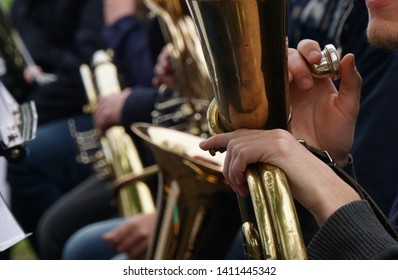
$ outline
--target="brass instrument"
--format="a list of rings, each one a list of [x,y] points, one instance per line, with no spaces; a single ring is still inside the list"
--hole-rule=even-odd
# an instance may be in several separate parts
[[[183,132],[150,124],[136,123],[132,125],[132,131],[147,143],[153,153],[160,171],[159,191],[157,204],[158,214],[157,223],[147,253],[147,259],[223,259],[238,232],[240,223],[238,207],[235,194],[226,182],[222,174],[222,165],[224,157],[220,154],[213,158],[198,147],[202,138]]]
[[[152,121],[153,124],[158,125],[185,132],[205,138],[209,136],[209,131],[206,118],[207,109],[209,105],[209,101],[204,99],[199,99],[184,97],[177,91],[173,90],[171,96],[167,96],[164,101],[159,101],[154,104],[154,109],[151,113]]]
[[[205,63],[202,49],[192,20],[189,15],[187,6],[184,0],[143,0],[150,11],[150,15],[158,18],[164,36],[167,43],[167,47],[172,61],[172,65],[177,79],[177,84],[175,89],[177,93],[175,97],[164,102],[156,105],[153,114],[153,123],[161,125],[171,123],[176,123],[175,128],[196,135],[204,137],[208,137],[209,133],[206,118],[206,112],[213,94],[208,71]],[[174,113],[170,113],[170,107],[179,108]],[[163,91],[165,85],[160,87],[160,91]],[[183,120],[182,125],[181,123],[179,120]]]
[[[139,154],[131,137],[126,132],[123,126],[114,126],[110,128],[104,133],[102,133],[96,129],[84,132],[78,132],[72,123],[70,123],[71,132],[76,141],[79,152],[80,161],[87,164],[93,164],[93,168],[101,179],[112,179],[116,182],[118,182],[117,197],[121,215],[126,216],[130,216],[139,213],[150,213],[155,211],[155,205],[149,187],[141,180],[124,180],[124,176],[130,176],[133,174],[140,178],[145,171]],[[94,76],[89,65],[81,65],[80,70],[89,103],[85,107],[86,113],[93,113],[97,102],[97,96],[106,96],[114,94],[119,94],[121,91],[118,80],[116,68],[107,52],[101,50],[94,53],[92,64]],[[121,188],[120,184],[125,184]],[[94,84],[93,77],[96,79]]]
[[[222,162],[216,158],[211,158],[208,154],[199,149],[198,144],[201,139],[208,136],[208,128],[206,118],[206,112],[212,93],[212,87],[198,37],[191,18],[186,15],[187,7],[184,1],[176,0],[144,0],[150,11],[160,19],[161,27],[166,39],[177,79],[177,91],[181,92],[180,97],[173,98],[157,105],[155,109],[160,117],[155,119],[164,124],[170,118],[185,118],[191,114],[194,120],[192,125],[181,131],[149,124],[133,124],[132,128],[135,133],[147,142],[160,169],[160,178],[157,203],[158,217],[156,227],[147,254],[147,259],[223,259],[232,243],[239,229],[239,211],[233,191],[225,182],[221,172]],[[176,111],[169,116],[161,112],[182,104],[182,110]]]
[[[167,46],[172,59],[173,66],[176,72],[178,90],[186,97],[191,98],[210,100],[213,95],[208,73],[200,43],[192,19],[187,13],[187,8],[184,0],[144,0],[144,2],[152,13],[156,15],[160,20],[162,31],[166,40],[169,44]]]
[[[289,108],[286,98],[287,84],[287,53],[286,34],[287,0],[187,0],[191,12],[200,36],[215,93],[215,97],[208,111],[208,121],[213,133],[221,133],[231,131],[239,128],[266,129],[281,128],[286,130]],[[255,259],[306,259],[307,255],[296,212],[284,172],[277,167],[267,164],[257,163],[247,168],[246,175],[251,197],[246,198],[238,197],[243,224],[242,229],[244,238],[245,252],[248,258]],[[327,65],[337,66],[328,58],[315,67]],[[325,74],[321,69],[317,75]]]

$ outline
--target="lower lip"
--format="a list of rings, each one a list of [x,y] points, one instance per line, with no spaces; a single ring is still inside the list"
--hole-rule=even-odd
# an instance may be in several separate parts
[[[380,8],[385,6],[391,3],[391,1],[389,0],[366,0],[366,4],[368,8]]]

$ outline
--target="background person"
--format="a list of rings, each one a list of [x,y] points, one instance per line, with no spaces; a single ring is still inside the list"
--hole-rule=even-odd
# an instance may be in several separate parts
[[[342,56],[348,53],[353,53],[356,58],[356,66],[362,77],[362,88],[360,102],[360,106],[351,153],[354,159],[354,165],[356,179],[371,196],[387,216],[390,211],[394,200],[397,195],[398,178],[394,166],[398,166],[398,157],[393,153],[398,153],[395,140],[398,136],[398,130],[390,129],[398,126],[395,105],[398,101],[398,95],[394,94],[398,72],[398,52],[370,45],[366,36],[366,30],[368,23],[368,15],[365,0],[354,0],[348,1],[342,0],[330,1],[308,0],[292,0],[289,4],[289,45],[295,49],[302,39],[313,39],[323,46],[327,44],[332,44],[338,49]]]
[[[153,70],[157,57],[165,43],[157,21],[147,19],[139,14],[143,8],[141,0],[103,0],[103,7],[105,24],[101,33],[106,48],[112,49],[114,55],[113,59],[121,78],[122,93],[99,98],[94,118],[97,128],[104,132],[110,127],[117,125],[125,126],[126,132],[131,133],[130,126],[133,122],[151,122],[151,113],[154,108],[154,104],[160,100],[157,88],[153,87],[151,83],[154,76]],[[45,259],[61,259],[62,251],[65,243],[71,235],[84,226],[96,222],[106,220],[120,216],[114,200],[111,180],[102,181],[94,174],[66,194],[45,213],[38,226],[38,233],[41,256]],[[138,141],[134,141],[138,150],[143,152],[142,160],[144,165],[150,165],[153,161],[151,155],[145,152],[144,147],[140,146]]]
[[[72,1],[60,0],[13,0],[10,12],[10,20],[22,39],[38,68],[34,68],[53,75],[54,79],[43,84],[36,82],[32,84],[26,84],[24,93],[20,95],[20,102],[31,100],[35,102],[38,114],[38,124],[37,135],[35,139],[26,143],[27,156],[23,163],[15,164],[8,164],[7,179],[10,187],[12,212],[25,231],[35,233],[29,238],[37,254],[36,231],[36,226],[44,211],[64,193],[72,188],[91,174],[91,168],[77,163],[75,145],[69,131],[68,121],[71,117],[80,129],[88,129],[92,127],[92,119],[81,111],[86,101],[86,96],[79,73],[79,66],[83,63],[88,63],[96,50],[104,46],[99,35],[103,26],[102,3],[95,0]]]

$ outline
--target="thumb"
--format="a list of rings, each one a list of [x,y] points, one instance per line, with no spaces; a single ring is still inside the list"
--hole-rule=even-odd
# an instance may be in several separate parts
[[[353,54],[346,54],[341,61],[340,65],[341,69],[341,78],[339,90],[339,97],[338,99],[340,103],[349,105],[350,106],[357,106],[359,109],[359,102],[362,82],[362,78],[356,68],[355,63],[355,58]]]
[[[104,233],[102,237],[104,240],[110,241],[114,239],[115,235],[114,231],[109,231],[105,233]]]

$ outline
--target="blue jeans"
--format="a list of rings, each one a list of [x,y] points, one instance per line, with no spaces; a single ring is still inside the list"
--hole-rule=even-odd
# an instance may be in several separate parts
[[[63,247],[67,241],[76,231],[89,224],[115,217],[119,214],[117,204],[114,199],[114,193],[111,181],[100,181],[96,175],[92,175],[56,201],[43,215],[37,227],[37,238],[40,250],[40,258],[61,260]]]
[[[126,218],[119,218],[111,219],[89,225],[84,227],[76,232],[72,236],[65,245],[63,253],[63,259],[70,260],[98,260],[121,259],[121,254],[115,250],[106,242],[102,238],[103,234],[115,228],[124,222]]]
[[[18,221],[26,232],[31,232],[35,233],[39,219],[49,206],[65,193],[87,177],[92,173],[92,168],[88,165],[79,164],[76,159],[76,148],[68,127],[68,119],[62,119],[41,125],[37,128],[37,134],[34,140],[26,142],[27,156],[22,163],[14,164],[8,164],[7,177],[10,186],[11,202],[12,211]],[[82,114],[74,117],[77,129],[80,131],[91,129],[93,125],[91,116]],[[33,234],[31,239],[33,247],[37,250],[37,245],[35,241],[35,234]]]
[[[125,259],[128,257],[124,254],[120,254],[101,238],[107,232],[122,224],[127,219],[122,217],[123,218],[116,218],[92,224],[84,227],[73,234],[64,247],[63,254],[63,259],[68,260],[96,260],[119,259]],[[228,260],[240,260],[245,259],[243,251],[243,244],[241,232],[238,232],[234,241],[231,245],[230,249],[225,258]]]

